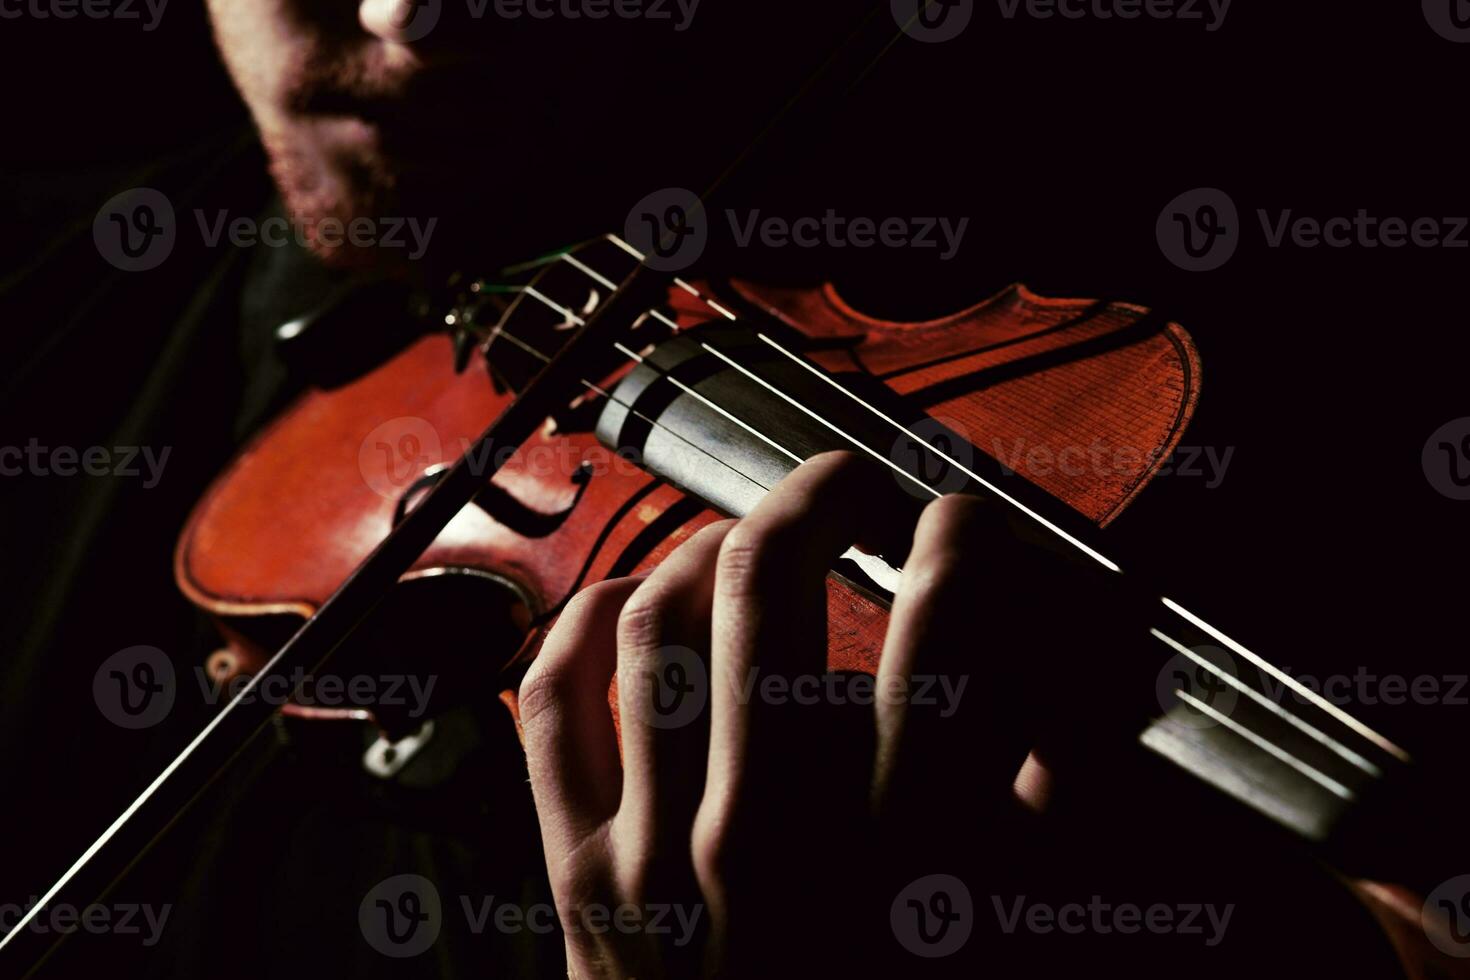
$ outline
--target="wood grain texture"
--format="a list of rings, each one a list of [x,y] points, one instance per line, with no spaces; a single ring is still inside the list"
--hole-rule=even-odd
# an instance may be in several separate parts
[[[809,354],[830,372],[866,372],[1000,461],[1039,447],[1054,460],[1099,446],[1112,461],[1126,449],[1138,466],[1017,468],[1045,492],[1101,526],[1111,520],[1134,498],[1178,440],[1199,398],[1199,359],[1186,331],[1130,304],[1040,297],[1018,285],[951,317],[923,323],[881,322],[850,308],[832,288],[790,289],[735,282],[729,301],[750,303],[808,338],[832,342]],[[249,444],[202,498],[181,535],[174,560],[178,584],[192,602],[231,623],[232,645],[247,673],[271,652],[250,642],[249,619],[282,613],[310,615],[390,529],[396,499],[426,468],[451,462],[511,398],[477,368],[455,375],[447,336],[423,338],[371,372],[333,390],[311,390]],[[646,531],[684,497],[601,446],[589,431],[561,432],[549,424],[498,473],[493,482],[533,510],[558,515],[577,500],[574,475],[583,463],[593,470],[585,494],[555,530],[541,537],[525,537],[475,508],[466,508],[419,559],[411,575],[447,568],[487,571],[515,584],[540,619],[507,666],[533,656],[546,626],[570,593],[612,574],[651,568],[693,532],[721,515],[687,506],[688,520],[665,521],[653,543]],[[829,588],[830,665],[835,669],[874,670],[887,618],[884,608],[834,581]],[[682,328],[713,318],[710,309],[688,293],[673,289],[668,300]],[[609,388],[622,371],[601,380]]]

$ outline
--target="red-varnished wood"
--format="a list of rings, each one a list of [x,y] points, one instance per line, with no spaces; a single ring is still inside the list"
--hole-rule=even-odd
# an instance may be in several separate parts
[[[1199,362],[1190,338],[1176,323],[1150,323],[1146,309],[1126,304],[1042,298],[1017,285],[961,313],[921,324],[874,320],[849,307],[833,289],[779,289],[737,282],[735,292],[809,337],[849,340],[812,356],[828,370],[868,372],[1005,464],[1037,447],[1057,460],[1068,449],[1100,447],[1109,461],[1135,459],[1137,466],[1016,467],[1041,488],[1099,525],[1112,520],[1146,484],[1158,461],[1176,445],[1198,398]],[[278,613],[311,614],[390,529],[396,498],[425,465],[451,462],[508,400],[478,368],[455,375],[447,337],[423,338],[372,372],[333,390],[311,390],[248,445],[199,502],[179,541],[175,559],[177,583],[194,603],[231,624],[232,645],[243,670],[252,672],[270,652],[249,640],[251,619]],[[458,567],[486,571],[515,583],[536,613],[553,610],[575,589],[608,576],[631,542],[682,496],[598,445],[590,432],[554,432],[548,425],[498,473],[494,482],[536,510],[556,514],[573,504],[573,473],[580,462],[592,462],[595,476],[565,523],[545,538],[524,538],[474,507],[464,510],[415,564],[413,574]],[[830,665],[836,669],[874,670],[886,622],[886,610],[835,582],[829,588]],[[720,516],[707,510],[671,531],[637,567],[651,568],[691,533]],[[711,318],[708,307],[679,289],[669,297],[683,327]],[[532,656],[541,637],[538,630],[511,660]]]

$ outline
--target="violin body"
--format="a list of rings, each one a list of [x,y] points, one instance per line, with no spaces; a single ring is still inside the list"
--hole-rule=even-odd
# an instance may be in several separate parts
[[[972,449],[1025,465],[1025,479],[1093,525],[1106,525],[1136,496],[1179,439],[1198,399],[1201,365],[1186,331],[1128,304],[1039,297],[1018,284],[954,316],[919,324],[874,320],[849,307],[833,288],[776,288],[735,281],[721,290],[717,308],[684,289],[671,288],[667,310],[682,332],[722,318],[714,310],[736,309],[779,325],[813,362],[839,377],[860,375],[890,391],[897,401],[968,439]],[[463,454],[479,432],[516,397],[485,370],[456,371],[449,336],[422,337],[379,367],[335,388],[310,390],[251,442],[204,496],[184,529],[176,551],[176,580],[186,596],[218,621],[229,645],[209,665],[217,681],[256,672],[283,638],[281,622],[309,618],[390,530],[422,481]],[[497,689],[514,711],[515,667],[529,661],[561,604],[586,584],[651,568],[697,529],[726,515],[642,468],[633,454],[599,442],[595,420],[631,364],[617,363],[567,412],[553,417],[501,467],[478,504],[460,512],[402,580],[422,590],[471,580],[499,598],[483,599],[483,617],[500,616],[495,643],[477,641],[452,656],[472,661],[476,678],[500,678]],[[888,617],[883,601],[835,576],[828,587],[831,668],[874,672]],[[391,654],[399,670],[421,669],[426,646],[435,645],[434,622],[418,622],[419,642]],[[284,711],[298,716],[367,718],[366,712],[289,703]],[[405,723],[379,718],[385,730],[401,736]],[[1126,465],[1084,465],[1089,455]]]

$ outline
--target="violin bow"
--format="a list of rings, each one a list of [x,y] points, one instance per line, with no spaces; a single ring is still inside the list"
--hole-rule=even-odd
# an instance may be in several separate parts
[[[641,313],[661,303],[673,277],[639,264],[622,280],[613,296],[578,327],[520,395],[487,428],[324,603],[17,921],[0,941],[0,961],[23,965],[24,977],[35,974],[67,936],[44,936],[30,927],[51,903],[72,894],[103,899],[234,763],[256,736],[270,724],[278,706],[255,694],[264,685],[288,682],[297,670],[317,672],[364,621],[450,521],[476,496],[511,454],[565,401],[565,392],[581,388],[584,364],[591,353],[609,348]],[[880,26],[889,4],[877,3],[698,197],[701,206],[781,130],[794,126],[799,109],[807,114],[839,94],[830,91],[841,84],[838,68],[856,57],[862,66],[842,90],[856,86],[902,34],[889,21],[876,54],[862,59],[863,41]]]

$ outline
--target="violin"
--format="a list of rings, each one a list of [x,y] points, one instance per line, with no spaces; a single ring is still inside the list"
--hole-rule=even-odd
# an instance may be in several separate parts
[[[1180,439],[1200,396],[1200,358],[1185,328],[1132,304],[1041,297],[1019,284],[950,317],[920,324],[873,320],[852,309],[835,290],[673,281],[642,292],[640,252],[613,234],[544,259],[523,284],[468,282],[443,317],[452,330],[422,338],[374,370],[338,388],[311,390],[247,447],[204,496],[180,536],[174,564],[179,588],[217,621],[228,643],[210,659],[209,672],[223,683],[269,674],[326,619],[409,530],[427,537],[388,590],[421,593],[414,603],[471,602],[495,644],[435,666],[491,680],[513,713],[518,680],[565,602],[588,584],[649,570],[696,530],[723,517],[742,515],[800,461],[833,449],[866,455],[918,499],[970,491],[1000,500],[1021,526],[1110,577],[1130,578],[1097,535],[1136,498]],[[1141,659],[1163,684],[1153,720],[1135,733],[1142,744],[1310,840],[1326,844],[1358,803],[1408,770],[1408,754],[1193,612],[1159,593],[1137,633]],[[899,568],[854,549],[828,583],[829,670],[875,673]],[[385,776],[407,764],[432,729],[387,707],[377,712],[287,703],[281,711],[297,718],[368,723],[380,733],[365,762]],[[1065,460],[1070,447],[1132,448],[1137,470],[1056,467],[1040,475],[1009,470],[982,447],[1020,442]],[[449,488],[469,495],[433,536],[417,525]],[[296,621],[295,635],[281,652],[271,644],[283,616]],[[1288,706],[1266,695],[1272,679],[1300,695]],[[605,330],[613,338],[584,356],[579,347]],[[476,436],[485,418],[499,418],[488,438]]]
[[[373,774],[390,779],[433,739],[434,717],[457,699],[493,690],[514,714],[519,680],[566,601],[589,584],[650,569],[703,525],[747,512],[783,476],[808,457],[837,448],[867,457],[919,500],[957,491],[991,496],[1029,533],[1137,599],[1135,665],[1120,678],[1144,694],[1116,721],[1129,740],[1276,824],[1353,872],[1404,882],[1419,873],[1403,845],[1416,838],[1379,801],[1402,800],[1413,771],[1406,753],[1199,615],[1147,586],[1136,557],[1112,555],[1102,532],[1146,486],[1180,438],[1200,397],[1201,360],[1186,329],[1138,305],[1040,296],[1018,284],[956,315],[917,324],[872,319],[851,308],[833,288],[770,287],[742,280],[689,282],[651,271],[624,238],[612,234],[538,260],[516,277],[457,281],[438,330],[348,382],[308,391],[245,447],[194,508],[176,547],[177,585],[217,623],[226,643],[208,660],[208,674],[236,695],[57,888],[92,870],[97,852],[133,849],[154,827],[140,818],[207,784],[220,761],[268,723],[276,705],[258,694],[270,681],[319,670],[333,652],[356,668],[414,657],[413,670],[446,678],[424,711],[405,712],[400,704],[326,706],[297,698],[278,707],[295,724],[367,726],[371,741],[360,762]],[[882,556],[851,550],[828,579],[829,670],[875,673],[900,568]],[[1138,469],[1054,468],[1043,474],[1012,471],[983,447],[1020,441],[1064,460],[1070,447],[1130,448]],[[473,616],[482,640],[471,650],[400,642],[445,615]],[[1300,695],[1281,702],[1269,696],[1272,680]]]
[[[1179,439],[1198,399],[1199,358],[1183,328],[1125,304],[1043,298],[1018,285],[950,318],[927,323],[875,322],[849,307],[831,286],[811,291],[732,282],[716,296],[705,286],[675,284],[633,323],[515,451],[494,459],[473,441],[482,420],[510,410],[566,335],[609,300],[637,262],[624,240],[610,236],[556,255],[524,285],[472,281],[444,315],[454,331],[423,338],[375,370],[339,388],[311,391],[244,451],[201,500],[178,541],[174,572],[184,594],[218,621],[229,642],[211,658],[208,672],[223,684],[258,674],[275,650],[269,639],[281,616],[310,619],[388,531],[397,527],[462,454],[471,470],[494,472],[397,582],[406,591],[475,590],[493,635],[509,637],[504,649],[479,653],[513,705],[513,682],[565,601],[587,584],[651,568],[677,544],[714,519],[744,513],[797,463],[828,448],[864,452],[918,499],[983,480],[1043,529],[1109,569],[1117,566],[1082,541],[1080,524],[1106,525],[1134,498]],[[833,670],[875,670],[896,570],[854,551],[846,574],[834,579],[829,613],[851,640],[833,653]],[[972,444],[978,432],[1064,452],[1085,434],[1099,447],[1140,447],[1136,472],[1055,469],[1041,488],[1023,487]],[[287,715],[367,721],[362,712],[286,704]],[[1036,498],[1039,490],[1076,512],[1053,520]],[[407,737],[404,718],[371,718],[387,736]],[[1049,409],[1019,426],[1015,420],[1044,399]],[[506,289],[515,300],[485,323]],[[472,339],[478,369],[459,355]],[[1137,399],[1097,397],[1127,391],[1151,393]],[[310,498],[312,507],[281,507],[279,501]]]

